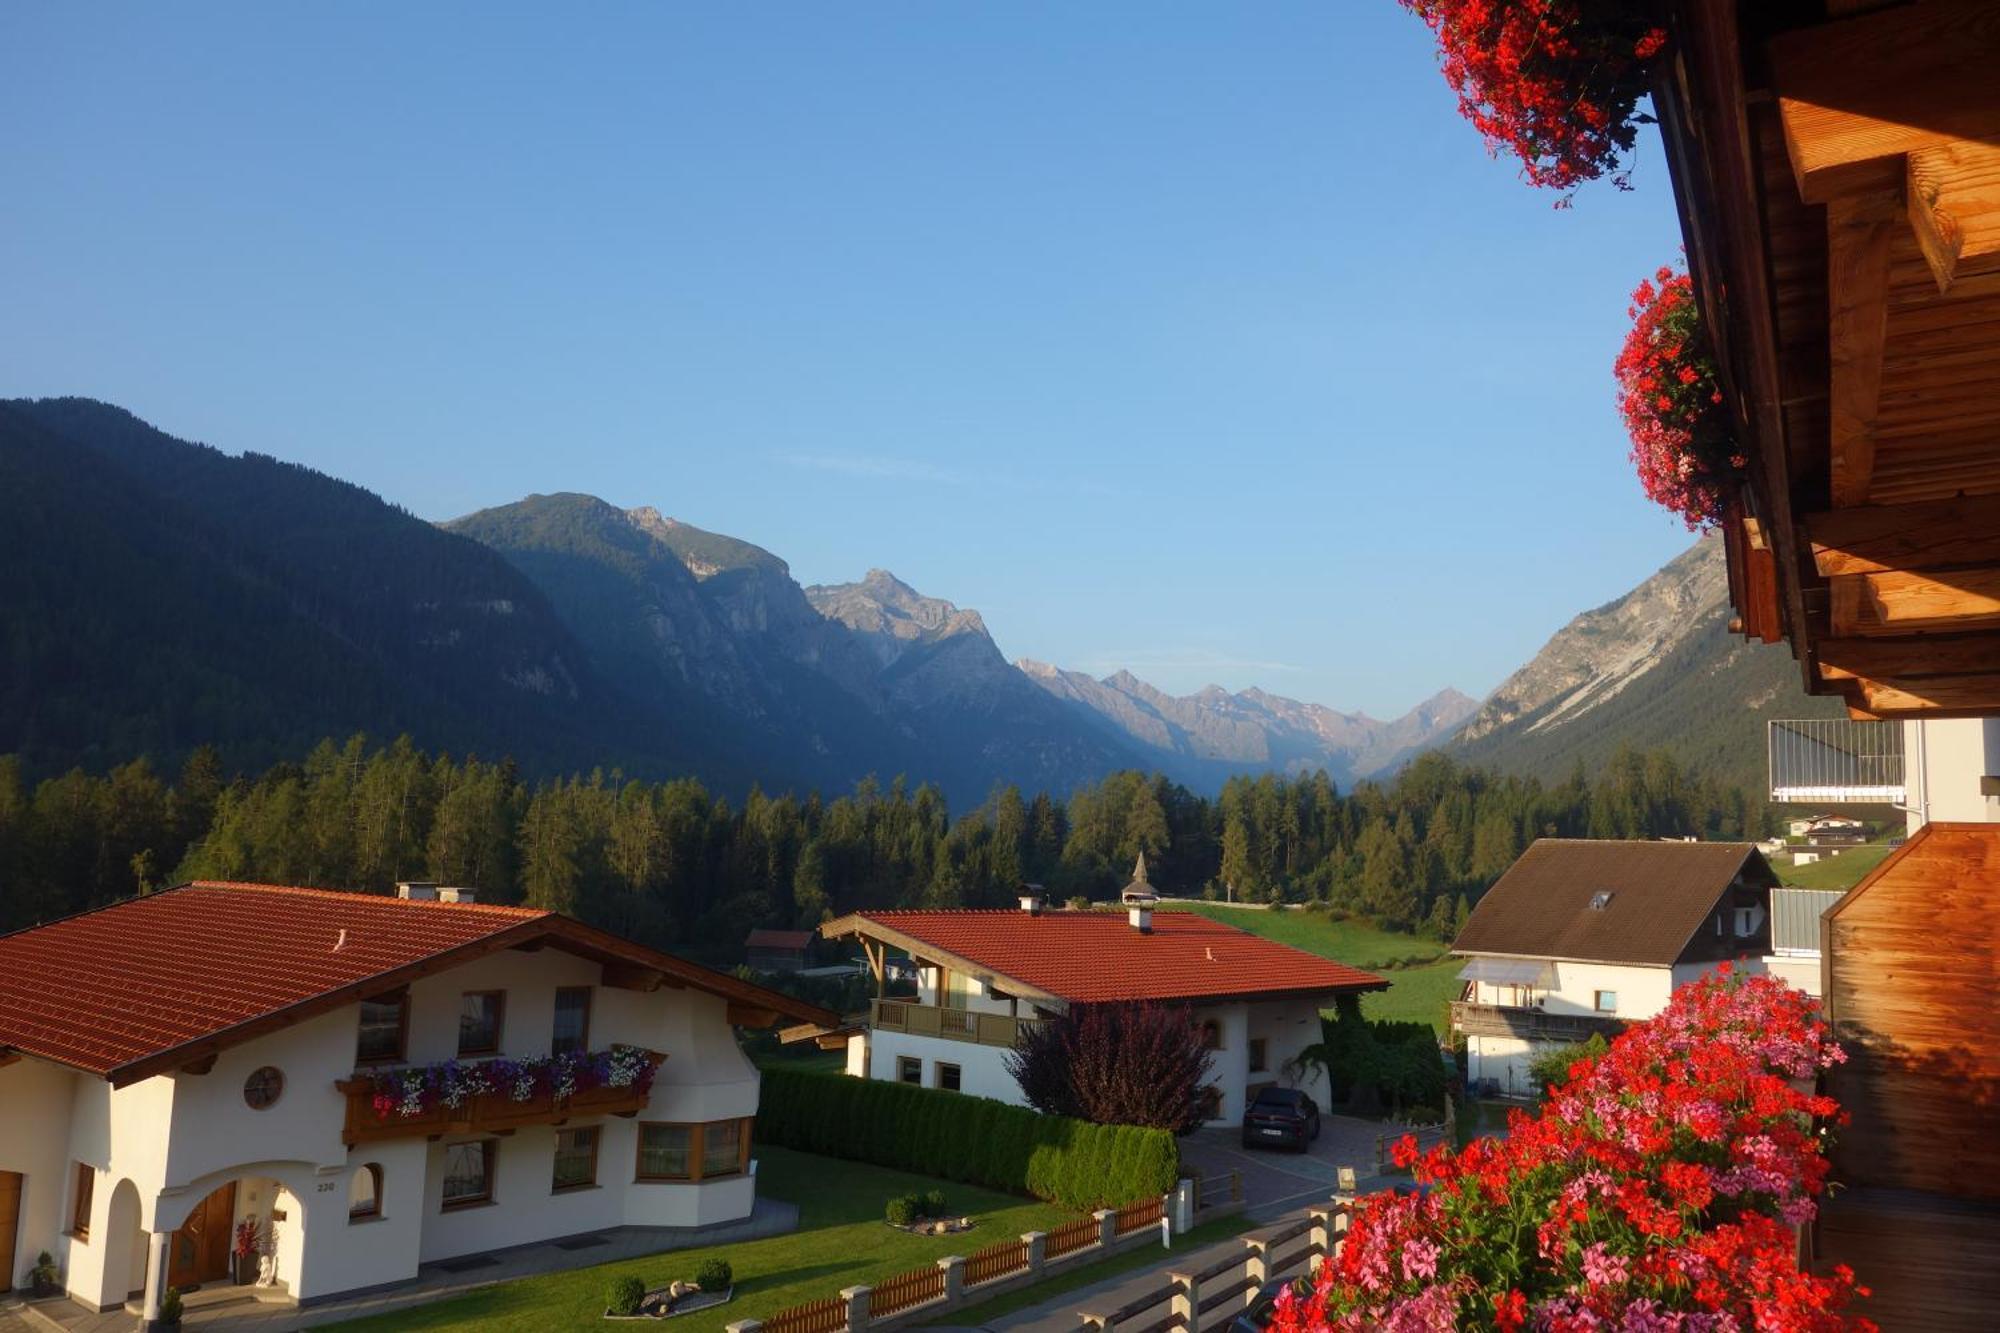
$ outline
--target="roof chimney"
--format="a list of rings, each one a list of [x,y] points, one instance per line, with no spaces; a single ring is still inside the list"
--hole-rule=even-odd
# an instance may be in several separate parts
[[[476,902],[476,889],[471,887],[453,886],[438,886],[436,893],[439,902],[469,904]]]
[[[1047,902],[1044,888],[1040,884],[1022,883],[1018,893],[1020,910],[1032,916],[1040,916]]]
[[[436,882],[397,882],[397,897],[406,900],[434,901],[440,897]]]
[[[1122,892],[1121,898],[1128,911],[1128,919],[1132,927],[1142,933],[1151,933],[1153,908],[1157,902],[1157,895],[1148,881],[1146,861],[1143,851],[1137,857],[1133,873],[1133,879]]]

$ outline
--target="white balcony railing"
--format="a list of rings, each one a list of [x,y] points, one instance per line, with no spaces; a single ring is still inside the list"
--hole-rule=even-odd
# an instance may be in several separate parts
[[[1844,719],[1771,720],[1767,725],[1767,747],[1771,801],[1784,803],[1871,804],[1906,804],[1903,729],[1900,722],[1855,721]]]

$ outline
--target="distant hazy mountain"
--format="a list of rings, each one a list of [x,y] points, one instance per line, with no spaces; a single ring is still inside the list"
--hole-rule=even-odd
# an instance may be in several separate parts
[[[1069,718],[1007,665],[976,615],[922,597],[880,571],[860,584],[804,591],[781,559],[754,545],[668,518],[652,508],[623,510],[588,495],[537,496],[455,520],[447,527],[491,546],[537,584],[590,653],[595,668],[630,694],[668,711],[703,718],[706,734],[729,739],[770,786],[802,782],[838,790],[869,774],[938,782],[959,808],[978,802],[998,782],[1064,791],[1139,760],[1139,755]]]
[[[1191,696],[1170,696],[1125,671],[1101,679],[1025,659],[1018,665],[1028,678],[1084,714],[1110,726],[1150,752],[1153,762],[1184,782],[1211,788],[1232,773],[1271,770],[1298,772],[1322,768],[1342,784],[1391,769],[1414,752],[1445,739],[1479,707],[1475,700],[1448,688],[1394,721],[1380,721],[1361,713],[1350,714],[1253,689],[1234,694],[1212,685]]]
[[[1560,777],[1580,761],[1593,769],[1623,745],[1670,750],[1685,762],[1753,790],[1765,784],[1764,721],[1780,717],[1842,716],[1839,701],[1806,696],[1795,664],[1785,648],[1752,643],[1728,631],[1727,571],[1720,538],[1706,537],[1623,597],[1576,617],[1491,694],[1452,744],[1459,757],[1513,771]]]
[[[299,757],[316,738],[360,730],[493,757],[510,752],[529,765],[586,766],[616,749],[630,766],[669,771],[703,758],[676,721],[636,710],[591,668],[587,655],[534,585],[491,551],[426,523],[348,483],[258,454],[230,455],[168,436],[119,408],[84,399],[0,401],[0,684],[0,753],[22,753],[33,769],[122,762],[142,753],[170,765],[199,743],[218,743],[230,762],[256,766]]]

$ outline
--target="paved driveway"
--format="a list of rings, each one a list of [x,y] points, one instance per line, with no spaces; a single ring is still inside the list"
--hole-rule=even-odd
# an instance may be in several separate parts
[[[1374,1176],[1377,1137],[1388,1129],[1382,1122],[1323,1114],[1321,1135],[1303,1154],[1287,1149],[1243,1149],[1239,1127],[1207,1127],[1181,1140],[1181,1157],[1207,1174],[1242,1172],[1247,1210],[1254,1218],[1267,1219],[1326,1199],[1337,1189],[1339,1166],[1353,1167],[1362,1193],[1387,1183]]]

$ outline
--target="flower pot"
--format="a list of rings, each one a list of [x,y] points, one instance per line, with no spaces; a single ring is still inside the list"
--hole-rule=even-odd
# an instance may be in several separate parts
[[[248,1285],[254,1282],[258,1275],[258,1257],[254,1254],[233,1254],[232,1259],[232,1278],[235,1285]]]

